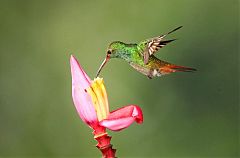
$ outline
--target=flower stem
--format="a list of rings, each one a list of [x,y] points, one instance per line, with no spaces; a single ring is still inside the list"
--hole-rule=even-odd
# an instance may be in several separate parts
[[[112,144],[110,144],[111,138],[105,130],[104,128],[104,131],[101,132],[97,131],[99,132],[94,131],[93,133],[94,135],[94,139],[99,143],[95,146],[101,151],[102,155],[102,158],[116,158],[115,155],[116,151],[117,150],[112,148]]]

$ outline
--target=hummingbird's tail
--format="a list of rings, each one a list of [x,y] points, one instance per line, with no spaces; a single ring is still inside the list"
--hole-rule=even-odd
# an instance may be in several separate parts
[[[166,65],[160,68],[161,75],[162,74],[167,74],[175,72],[192,72],[196,71],[196,69],[188,67],[175,65],[173,64],[166,64]]]

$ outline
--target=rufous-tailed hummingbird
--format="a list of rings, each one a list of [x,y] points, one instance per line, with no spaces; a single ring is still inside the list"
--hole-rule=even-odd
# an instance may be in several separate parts
[[[167,44],[175,40],[175,39],[168,40],[164,40],[164,36],[165,37],[169,34],[181,28],[183,26],[181,26],[163,35],[158,36],[150,39],[145,40],[137,44],[128,44],[118,41],[113,42],[108,46],[107,53],[106,57],[99,68],[97,73],[97,77],[100,73],[100,72],[106,63],[112,58],[119,58],[124,60],[128,62],[130,66],[131,66],[136,70],[145,75],[150,79],[156,76],[161,76],[167,74],[169,74],[175,72],[189,72],[196,71],[196,69],[183,66],[181,66],[175,65],[165,61],[163,61],[155,57],[154,54],[161,48]]]

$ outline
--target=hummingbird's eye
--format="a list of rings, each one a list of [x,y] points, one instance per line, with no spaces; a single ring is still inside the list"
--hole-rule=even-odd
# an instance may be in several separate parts
[[[109,54],[113,53],[109,50],[107,52],[107,54],[111,55]]]

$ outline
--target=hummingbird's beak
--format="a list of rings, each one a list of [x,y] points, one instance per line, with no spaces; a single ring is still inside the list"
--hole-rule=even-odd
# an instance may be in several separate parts
[[[107,54],[106,58],[104,60],[99,68],[97,72],[96,77],[98,77],[101,71],[104,66],[108,61],[110,59],[110,55]]]

